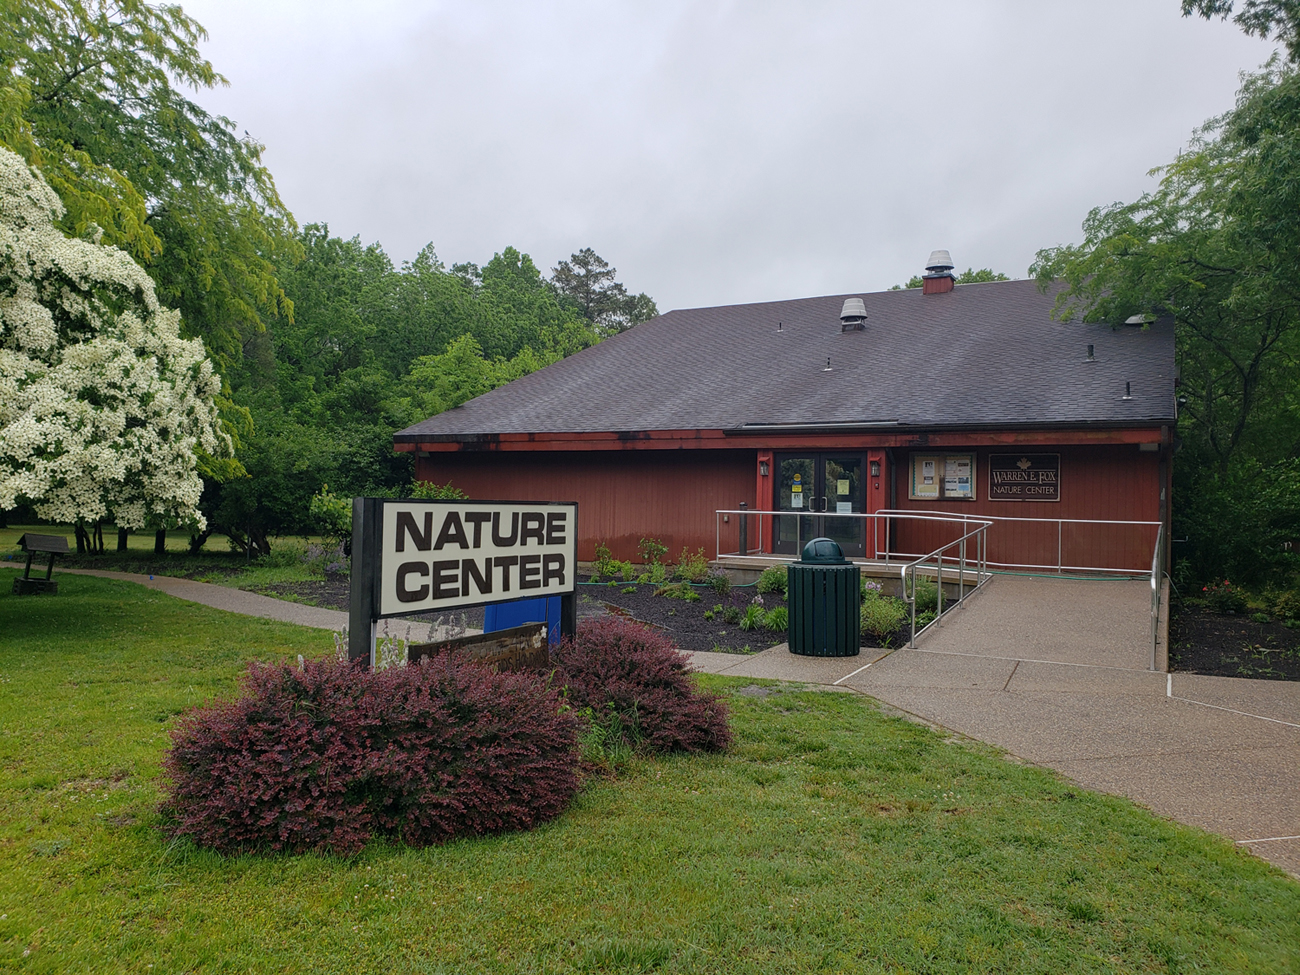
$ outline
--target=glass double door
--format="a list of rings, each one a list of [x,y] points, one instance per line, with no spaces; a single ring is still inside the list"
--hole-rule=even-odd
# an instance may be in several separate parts
[[[778,454],[774,457],[777,472],[776,509],[791,514],[775,517],[773,536],[776,553],[799,555],[802,544],[815,537],[826,537],[837,541],[846,557],[865,557],[865,519],[834,516],[863,513],[865,503],[865,453],[811,453],[807,454]]]

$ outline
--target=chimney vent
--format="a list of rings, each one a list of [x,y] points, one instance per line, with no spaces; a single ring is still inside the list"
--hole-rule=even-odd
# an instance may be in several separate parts
[[[947,293],[953,290],[955,283],[955,278],[952,272],[954,266],[949,252],[945,249],[932,251],[926,267],[927,272],[922,278],[924,295]]]
[[[856,297],[845,299],[840,316],[842,331],[863,330],[867,316],[863,299]]]
[[[945,249],[932,251],[925,270],[932,272],[951,271],[955,266],[951,258],[949,251]]]

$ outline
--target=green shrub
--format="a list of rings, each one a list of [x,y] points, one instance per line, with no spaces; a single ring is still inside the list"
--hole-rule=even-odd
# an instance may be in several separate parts
[[[639,573],[636,565],[630,561],[624,561],[626,562],[616,563],[617,569],[624,582],[635,582]]]
[[[757,591],[761,594],[778,592],[784,597],[787,591],[788,577],[787,566],[771,566],[763,570],[756,585]]]
[[[1267,613],[1257,612],[1251,615],[1252,621],[1262,624],[1268,623],[1271,620]]]
[[[767,629],[772,631],[783,632],[788,629],[788,611],[786,607],[782,606],[768,611],[765,615],[763,626]]]
[[[727,606],[722,612],[723,622],[733,625],[738,624],[741,620],[741,612],[739,608],[735,606]]]
[[[467,499],[468,495],[463,491],[452,486],[450,481],[444,485],[423,481],[416,481],[412,485],[409,497],[426,500],[458,500]]]
[[[703,616],[706,621],[711,621],[715,618],[716,614],[714,610],[707,610],[703,612]]]
[[[641,538],[638,545],[638,551],[644,563],[659,564],[663,556],[667,553],[668,549],[661,541],[655,538]]]
[[[661,585],[666,582],[669,574],[666,566],[657,562],[652,564],[649,572],[638,580],[643,581],[657,585]]]
[[[710,587],[717,596],[725,598],[729,593],[732,587],[732,583],[730,578],[722,568],[715,567],[709,571],[705,579],[706,584]]]
[[[346,539],[350,539],[352,530],[352,498],[332,494],[326,484],[310,499],[309,510],[310,519],[317,532],[325,538],[340,543]]]
[[[709,565],[702,546],[694,554],[684,547],[681,553],[676,570],[676,577],[695,583],[700,583],[704,582],[709,573]]]
[[[906,620],[908,613],[907,604],[900,600],[884,596],[875,595],[862,601],[860,632],[875,639],[885,645]]]
[[[761,605],[757,603],[751,603],[746,608],[743,614],[739,619],[739,625],[742,630],[748,631],[756,629],[762,626],[765,620],[766,614]]]
[[[925,613],[936,614],[939,604],[939,591],[936,584],[927,580],[916,580],[913,595],[915,600],[919,626],[919,616]]]
[[[1223,614],[1243,614],[1247,608],[1247,601],[1244,593],[1225,579],[1221,583],[1213,582],[1202,588],[1202,597],[1207,608],[1213,612]]]
[[[659,586],[655,591],[654,595],[672,599],[678,599],[690,602],[700,601],[700,595],[692,589],[688,583],[676,583]]]
[[[613,575],[622,564],[613,559],[607,546],[602,543],[597,543],[595,550],[595,559],[593,563],[593,570],[597,576]]]
[[[1273,614],[1281,620],[1300,620],[1300,591],[1293,590],[1284,592],[1277,596],[1273,604]]]

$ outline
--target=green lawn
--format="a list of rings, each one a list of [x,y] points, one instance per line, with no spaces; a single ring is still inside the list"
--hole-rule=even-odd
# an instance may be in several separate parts
[[[116,530],[110,526],[104,527],[105,553],[76,555],[73,525],[11,525],[0,529],[0,559],[23,564],[27,558],[17,542],[25,532],[60,535],[67,538],[71,553],[56,559],[55,567],[68,566],[181,577],[239,588],[256,590],[264,586],[324,578],[303,563],[303,556],[310,544],[323,541],[318,537],[288,537],[271,539],[271,556],[249,560],[244,553],[230,551],[227,538],[211,537],[204,548],[194,555],[189,554],[189,533],[185,530],[168,532],[166,553],[160,556],[154,553],[154,532],[129,534],[127,551],[118,553]],[[44,577],[48,556],[37,554],[32,571]]]
[[[735,694],[747,682],[703,677],[705,684],[730,692],[738,741],[731,755],[636,762],[623,779],[590,785],[567,814],[539,831],[415,851],[377,843],[353,861],[314,856],[224,858],[163,838],[155,829],[159,760],[174,715],[232,687],[244,661],[330,652],[330,634],[212,611],[126,584],[64,575],[58,597],[12,597],[9,570],[0,570],[0,969],[28,972],[697,972],[1296,972],[1300,963],[1300,885],[1221,839],[1154,817],[1124,800],[1088,793],[1047,772],[1009,762],[994,752],[882,714],[862,697],[768,685],[766,698]]]

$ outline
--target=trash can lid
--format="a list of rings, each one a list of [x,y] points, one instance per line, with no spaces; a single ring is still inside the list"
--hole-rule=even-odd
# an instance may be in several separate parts
[[[848,560],[844,557],[840,546],[832,539],[821,537],[810,540],[803,548],[801,562],[805,564],[845,564]]]

